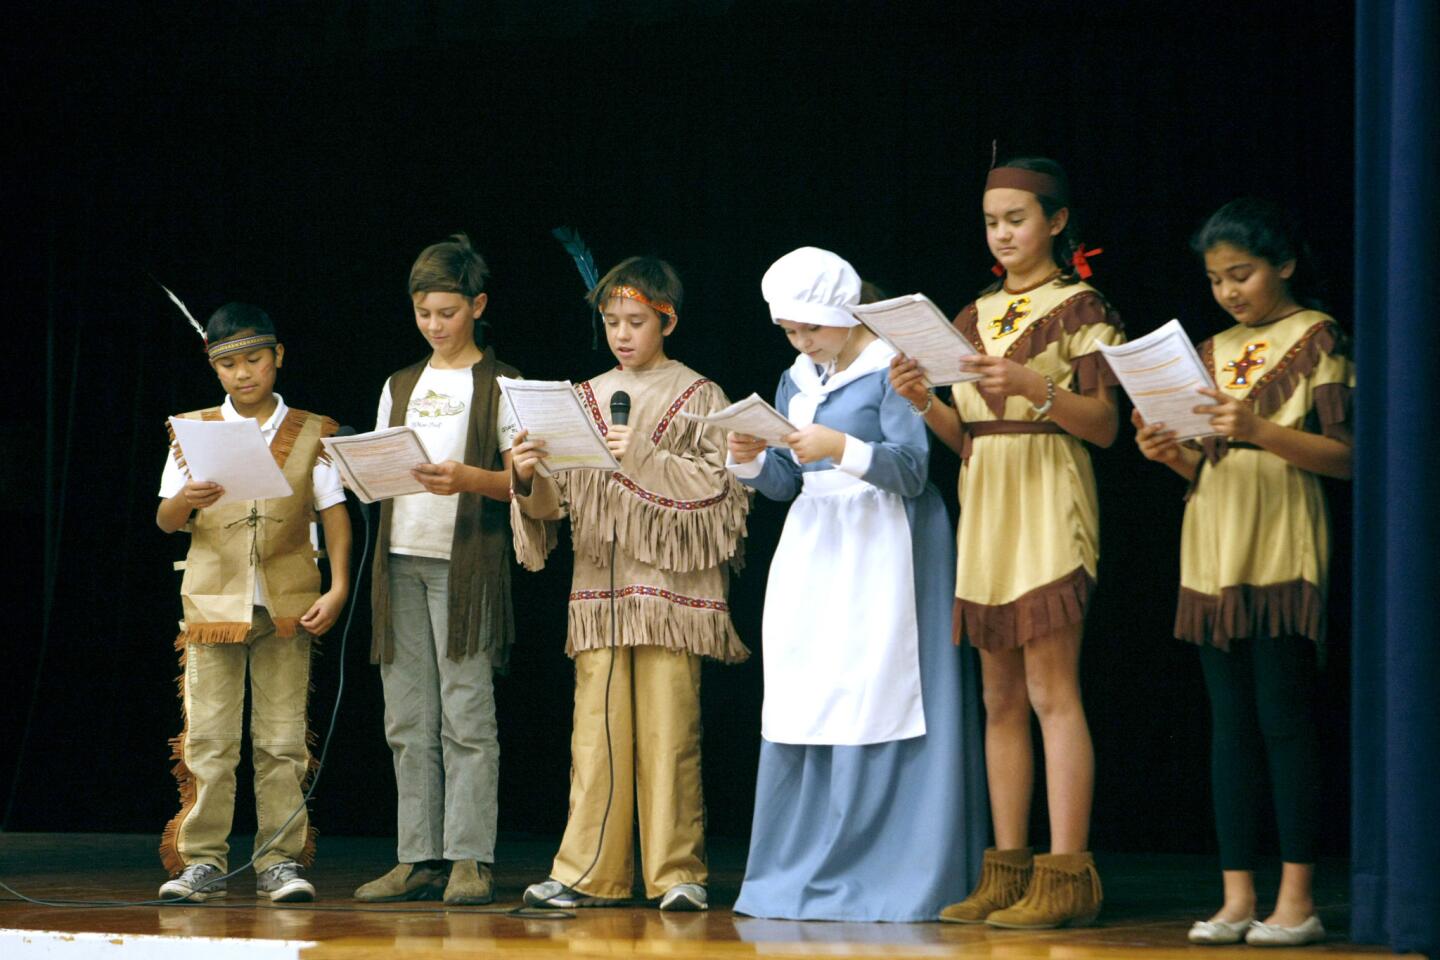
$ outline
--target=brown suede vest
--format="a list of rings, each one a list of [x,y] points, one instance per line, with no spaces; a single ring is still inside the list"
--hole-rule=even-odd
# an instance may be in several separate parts
[[[515,635],[510,586],[510,533],[508,504],[468,492],[460,494],[451,548],[448,611],[447,657],[456,661],[483,650],[491,653],[495,669],[504,671]],[[489,348],[472,368],[474,382],[463,463],[488,470],[504,469],[495,424],[501,398],[496,376],[520,377],[518,371],[495,360]],[[379,531],[372,572],[372,663],[394,662],[394,634],[390,614],[388,583],[388,565],[393,499],[381,503]],[[417,382],[429,362],[429,357],[392,375],[389,382],[392,403],[389,426],[404,426],[407,407]]]
[[[185,561],[176,567],[184,570],[181,588],[184,616],[181,641],[204,643],[243,643],[250,629],[256,578],[260,577],[267,608],[280,636],[294,636],[299,620],[320,595],[321,578],[310,536],[310,525],[314,520],[312,468],[323,451],[319,440],[336,432],[335,421],[294,408],[288,411],[269,447],[293,491],[290,496],[257,501],[236,501],[197,511],[187,525],[192,541]],[[221,420],[219,407],[179,415],[188,419]],[[177,460],[184,469],[183,451],[176,446]]]

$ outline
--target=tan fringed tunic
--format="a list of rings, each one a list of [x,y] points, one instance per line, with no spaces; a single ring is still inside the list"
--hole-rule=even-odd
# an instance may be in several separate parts
[[[1177,638],[1227,649],[1233,639],[1252,637],[1303,636],[1322,644],[1330,548],[1330,522],[1320,478],[1265,450],[1209,437],[1201,443],[1204,455],[1187,503],[1181,536],[1181,585],[1175,628]],[[1350,442],[1350,396],[1355,382],[1346,337],[1332,318],[1316,310],[1303,310],[1262,326],[1235,325],[1197,348],[1221,391],[1250,405],[1256,414],[1277,424]]]
[[[566,653],[570,654],[610,646],[611,548],[615,540],[614,581],[619,646],[652,645],[735,663],[750,655],[732,625],[728,597],[728,569],[738,568],[750,501],[748,493],[726,469],[724,431],[678,416],[681,410],[699,414],[713,413],[729,403],[720,387],[679,362],[669,359],[656,368],[638,373],[617,368],[575,388],[603,435],[608,430],[610,397],[621,389],[631,396],[630,426],[635,430],[619,471],[573,470],[551,479],[536,476],[529,496],[516,496],[511,504],[516,557],[527,570],[539,570],[556,542],[554,522],[569,514],[575,556]]]
[[[987,400],[972,383],[955,384],[952,393],[967,435],[958,492],[960,506],[954,627],[957,641],[963,636],[979,649],[1009,649],[1082,621],[1095,581],[1099,548],[1098,502],[1090,459],[1083,442],[1036,412],[1023,396]],[[1116,383],[1096,345],[1124,342],[1119,315],[1089,284],[1053,282],[1015,295],[1002,290],[980,297],[959,315],[954,323],[981,353],[1006,357],[1054,380],[1057,389],[1084,393]]]

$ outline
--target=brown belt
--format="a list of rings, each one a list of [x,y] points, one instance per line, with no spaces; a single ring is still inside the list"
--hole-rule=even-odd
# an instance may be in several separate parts
[[[968,460],[973,453],[973,438],[992,435],[1045,434],[1065,434],[1065,430],[1053,421],[995,420],[967,422],[963,424],[963,436],[961,454],[961,460]]]

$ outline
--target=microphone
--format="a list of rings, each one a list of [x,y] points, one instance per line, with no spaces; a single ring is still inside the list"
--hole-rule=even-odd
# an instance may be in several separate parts
[[[626,391],[615,391],[610,401],[610,410],[612,425],[627,425],[630,411],[630,397]]]

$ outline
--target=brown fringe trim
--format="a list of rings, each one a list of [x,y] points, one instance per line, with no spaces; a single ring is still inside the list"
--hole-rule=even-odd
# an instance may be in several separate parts
[[[1312,326],[1284,355],[1279,363],[1259,379],[1245,398],[1259,416],[1267,417],[1279,410],[1301,382],[1313,372],[1322,356],[1344,350],[1338,325],[1327,319]]]
[[[612,535],[617,537],[625,553],[657,568],[677,572],[694,572],[733,562],[746,533],[751,493],[731,475],[724,477],[722,490],[702,500],[683,501],[657,496],[637,483],[632,490],[625,482],[636,483],[623,474],[607,474],[600,471],[575,471],[569,479],[571,510],[572,538],[576,553],[597,565],[608,565]]]
[[[1318,416],[1322,434],[1353,446],[1353,433],[1351,421],[1352,389],[1348,384],[1339,383],[1317,385],[1312,393],[1315,410]]]
[[[995,651],[1014,648],[1083,621],[1095,583],[1094,578],[1082,566],[1050,583],[1036,588],[1005,604],[987,605],[956,598],[953,607],[952,638],[957,645],[965,638],[977,649]]]
[[[187,865],[179,852],[178,839],[181,826],[192,810],[196,802],[197,792],[193,776],[184,759],[184,746],[188,731],[188,713],[184,708],[184,700],[188,658],[185,634],[180,634],[175,641],[175,648],[178,652],[180,672],[177,678],[178,697],[182,704],[182,730],[178,736],[168,740],[171,748],[170,758],[174,763],[172,771],[177,783],[180,805],[179,811],[167,824],[163,830],[159,848],[159,853],[162,864],[172,878],[180,874]]]
[[[287,413],[270,445],[271,454],[277,465],[283,469],[304,425],[310,414],[304,411],[291,408]]]
[[[192,623],[186,622],[185,627],[176,644],[192,643],[209,644],[228,644],[243,643],[249,635],[251,624],[247,622],[230,622]]]
[[[320,437],[325,438],[333,437],[339,429],[339,424],[332,418],[321,416]],[[331,464],[331,458],[327,449],[323,445],[318,448],[316,460],[327,465]]]
[[[546,558],[558,543],[558,522],[534,519],[525,514],[516,498],[512,497],[510,504],[510,514],[513,544],[517,562],[526,570],[536,572],[544,569]]]
[[[748,660],[750,652],[740,640],[727,609],[693,608],[658,597],[631,594],[614,601],[618,632],[614,644],[621,647],[652,646],[713,658],[728,665]],[[611,646],[611,608],[609,599],[586,599],[570,601],[566,654],[573,658],[577,653]]]
[[[1096,291],[1086,290],[1074,294],[1053,308],[1044,316],[1032,322],[1006,349],[1002,355],[1023,365],[1038,356],[1064,335],[1072,333],[1088,325],[1104,322],[1123,330],[1123,324],[1117,311]],[[978,327],[979,321],[978,308],[973,303],[956,318],[955,325],[983,354],[984,350]],[[1003,417],[1005,397],[986,398],[986,403],[997,417]]]
[[[1101,351],[1097,350],[1071,359],[1072,373],[1072,390],[1083,395],[1088,395],[1102,388],[1111,388],[1119,386],[1119,381]]]
[[[1325,600],[1319,587],[1302,579],[1261,586],[1243,584],[1221,588],[1219,595],[1209,595],[1185,588],[1180,589],[1174,631],[1174,637],[1199,645],[1209,644],[1228,651],[1233,640],[1260,637],[1304,636],[1319,645],[1324,643]]]

